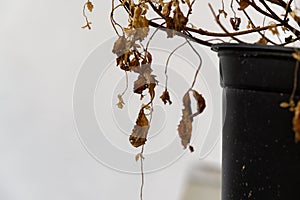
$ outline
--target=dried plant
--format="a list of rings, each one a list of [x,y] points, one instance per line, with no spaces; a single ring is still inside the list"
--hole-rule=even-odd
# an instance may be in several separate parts
[[[161,30],[166,32],[166,37],[171,38],[176,35],[183,36],[186,41],[171,52],[167,62],[165,72],[166,78],[165,91],[159,96],[164,104],[172,104],[171,97],[168,91],[167,82],[167,68],[169,59],[175,51],[187,43],[199,58],[200,63],[195,73],[191,86],[187,91],[183,97],[183,103],[182,118],[179,123],[178,127],[178,131],[183,147],[194,151],[194,148],[190,145],[190,141],[192,133],[192,124],[194,117],[203,112],[205,105],[205,101],[201,94],[194,88],[198,73],[202,64],[201,58],[192,45],[190,41],[194,41],[202,45],[211,47],[214,43],[222,41],[242,43],[284,46],[288,45],[296,47],[300,39],[300,3],[292,0],[221,0],[218,11],[207,1],[207,7],[215,20],[216,24],[222,31],[218,32],[206,30],[205,27],[198,26],[190,20],[192,13],[198,12],[194,9],[196,0],[112,0],[111,21],[118,38],[114,44],[112,52],[116,55],[116,65],[126,73],[134,73],[138,76],[134,84],[133,92],[139,95],[141,100],[147,95],[149,96],[149,103],[141,105],[136,122],[129,139],[132,146],[137,147],[142,146],[142,152],[137,156],[137,160],[143,160],[143,152],[151,122],[153,107],[153,101],[156,96],[155,92],[158,81],[157,81],[152,69],[152,56],[148,49],[149,44],[157,31]],[[295,67],[294,88],[289,102],[282,102],[281,107],[288,108],[295,113],[293,124],[296,142],[300,142],[300,103],[295,104],[294,99],[297,83],[298,65],[300,57],[296,48],[293,56],[296,60],[297,66]],[[128,23],[124,25],[119,24],[114,18],[116,10],[120,9],[125,10]],[[85,10],[93,11],[93,4],[88,0],[84,5],[83,14],[87,23],[83,28],[91,28],[91,23],[88,19]],[[118,95],[119,101],[117,105],[121,109],[125,104],[122,98],[128,87],[128,77],[124,93]],[[192,111],[190,94],[191,92],[197,103],[197,111],[193,113]],[[148,36],[150,26],[157,29],[150,38]],[[145,110],[149,110],[149,114],[145,114]],[[146,45],[142,42],[147,38]],[[204,5],[203,1],[197,3]]]

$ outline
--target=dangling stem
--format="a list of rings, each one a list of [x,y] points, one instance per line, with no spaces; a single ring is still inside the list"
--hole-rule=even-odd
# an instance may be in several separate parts
[[[142,149],[140,153],[141,166],[140,170],[141,168],[141,181],[140,196],[140,200],[143,200],[143,195],[144,179],[144,173],[143,158],[144,160],[143,155],[144,149],[144,145],[142,145]]]
[[[200,63],[199,64],[194,76],[194,77],[191,87],[188,89],[190,90],[194,87],[198,74],[202,65],[202,59],[200,55],[193,46],[187,38],[186,40],[187,42],[192,49],[199,58]]]
[[[127,71],[125,71],[126,83],[125,89],[124,90],[121,95],[122,96],[125,94],[128,89],[128,75]]]
[[[167,91],[168,76],[167,71],[168,73],[168,69],[169,61],[171,57],[176,51],[187,43],[187,41],[186,41],[180,45],[173,50],[169,55],[166,62],[165,69],[165,73],[164,71],[166,79],[165,82],[165,88]]]

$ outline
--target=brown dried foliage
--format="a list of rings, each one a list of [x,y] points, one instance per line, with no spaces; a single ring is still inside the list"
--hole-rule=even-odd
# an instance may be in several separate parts
[[[138,119],[137,117],[136,123],[133,129],[132,133],[129,138],[129,140],[132,146],[137,147],[139,147],[145,144],[147,140],[148,131],[150,126],[149,122],[144,112],[144,108],[141,108],[139,112]]]
[[[191,91],[186,92],[183,98],[183,105],[184,107],[182,111],[182,118],[178,126],[178,132],[181,139],[181,142],[185,150],[189,144],[189,146],[192,135],[192,126],[193,118],[199,114],[202,113],[206,105],[205,106],[205,101],[203,97],[197,91],[193,90],[191,90],[195,99],[197,103],[197,111],[193,114],[192,112],[190,95],[189,92]],[[194,151],[193,147],[190,147],[191,152]]]

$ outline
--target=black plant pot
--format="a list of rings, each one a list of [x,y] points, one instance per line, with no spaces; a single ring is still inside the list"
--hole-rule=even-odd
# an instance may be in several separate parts
[[[247,199],[264,200],[293,200],[300,199],[300,144],[294,143],[294,133],[292,130],[292,123],[293,113],[278,106],[281,102],[289,100],[293,86],[294,71],[296,62],[292,57],[293,49],[289,48],[262,45],[226,44],[214,45],[213,50],[218,52],[220,60],[221,85],[223,88],[223,116],[222,179],[222,200],[243,200]],[[300,85],[296,93],[300,95]]]

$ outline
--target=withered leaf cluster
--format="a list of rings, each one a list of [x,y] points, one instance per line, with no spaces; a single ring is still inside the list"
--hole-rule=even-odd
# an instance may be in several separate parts
[[[129,140],[134,147],[138,147],[145,144],[150,124],[144,112],[144,109],[151,107],[151,104],[155,96],[155,88],[158,83],[151,67],[152,61],[152,56],[149,51],[146,50],[137,45],[135,39],[140,37],[136,37],[120,36],[114,44],[113,51],[117,56],[116,62],[119,67],[123,70],[127,72],[132,72],[138,75],[136,80],[134,81],[133,92],[140,95],[142,100],[145,95],[145,90],[147,90],[150,97],[149,103],[141,108],[139,115]],[[117,104],[119,108],[123,108],[124,102],[119,94],[119,103]]]
[[[181,32],[185,27],[188,21],[188,20],[187,16],[184,15],[180,7],[180,2],[178,1],[170,0],[172,1],[165,2],[161,1],[159,2],[160,4],[161,14],[164,18],[166,22],[166,25],[168,37],[173,37],[176,33],[177,32]],[[182,2],[185,3],[186,3],[191,10],[191,5],[189,0],[186,0]]]
[[[192,134],[192,124],[194,117],[198,115],[204,111],[206,105],[205,102],[204,98],[195,90],[188,90],[190,91],[186,92],[183,98],[183,104],[184,108],[182,110],[182,118],[178,126],[178,132],[181,139],[181,142],[185,150],[189,144],[190,151],[194,151],[193,147],[190,146],[190,142]],[[191,102],[190,96],[190,92],[192,92],[193,96],[197,103],[197,111],[194,113],[192,113]]]
[[[148,7],[147,4],[144,3],[137,5],[136,6],[132,0],[130,3],[130,9],[132,12],[130,13],[133,13],[133,16],[129,18],[129,23],[127,28],[124,28],[125,34],[126,32],[127,37],[131,37],[131,38],[133,41],[140,40],[140,41],[144,39],[147,36],[149,32],[149,23],[145,15],[147,12]]]

